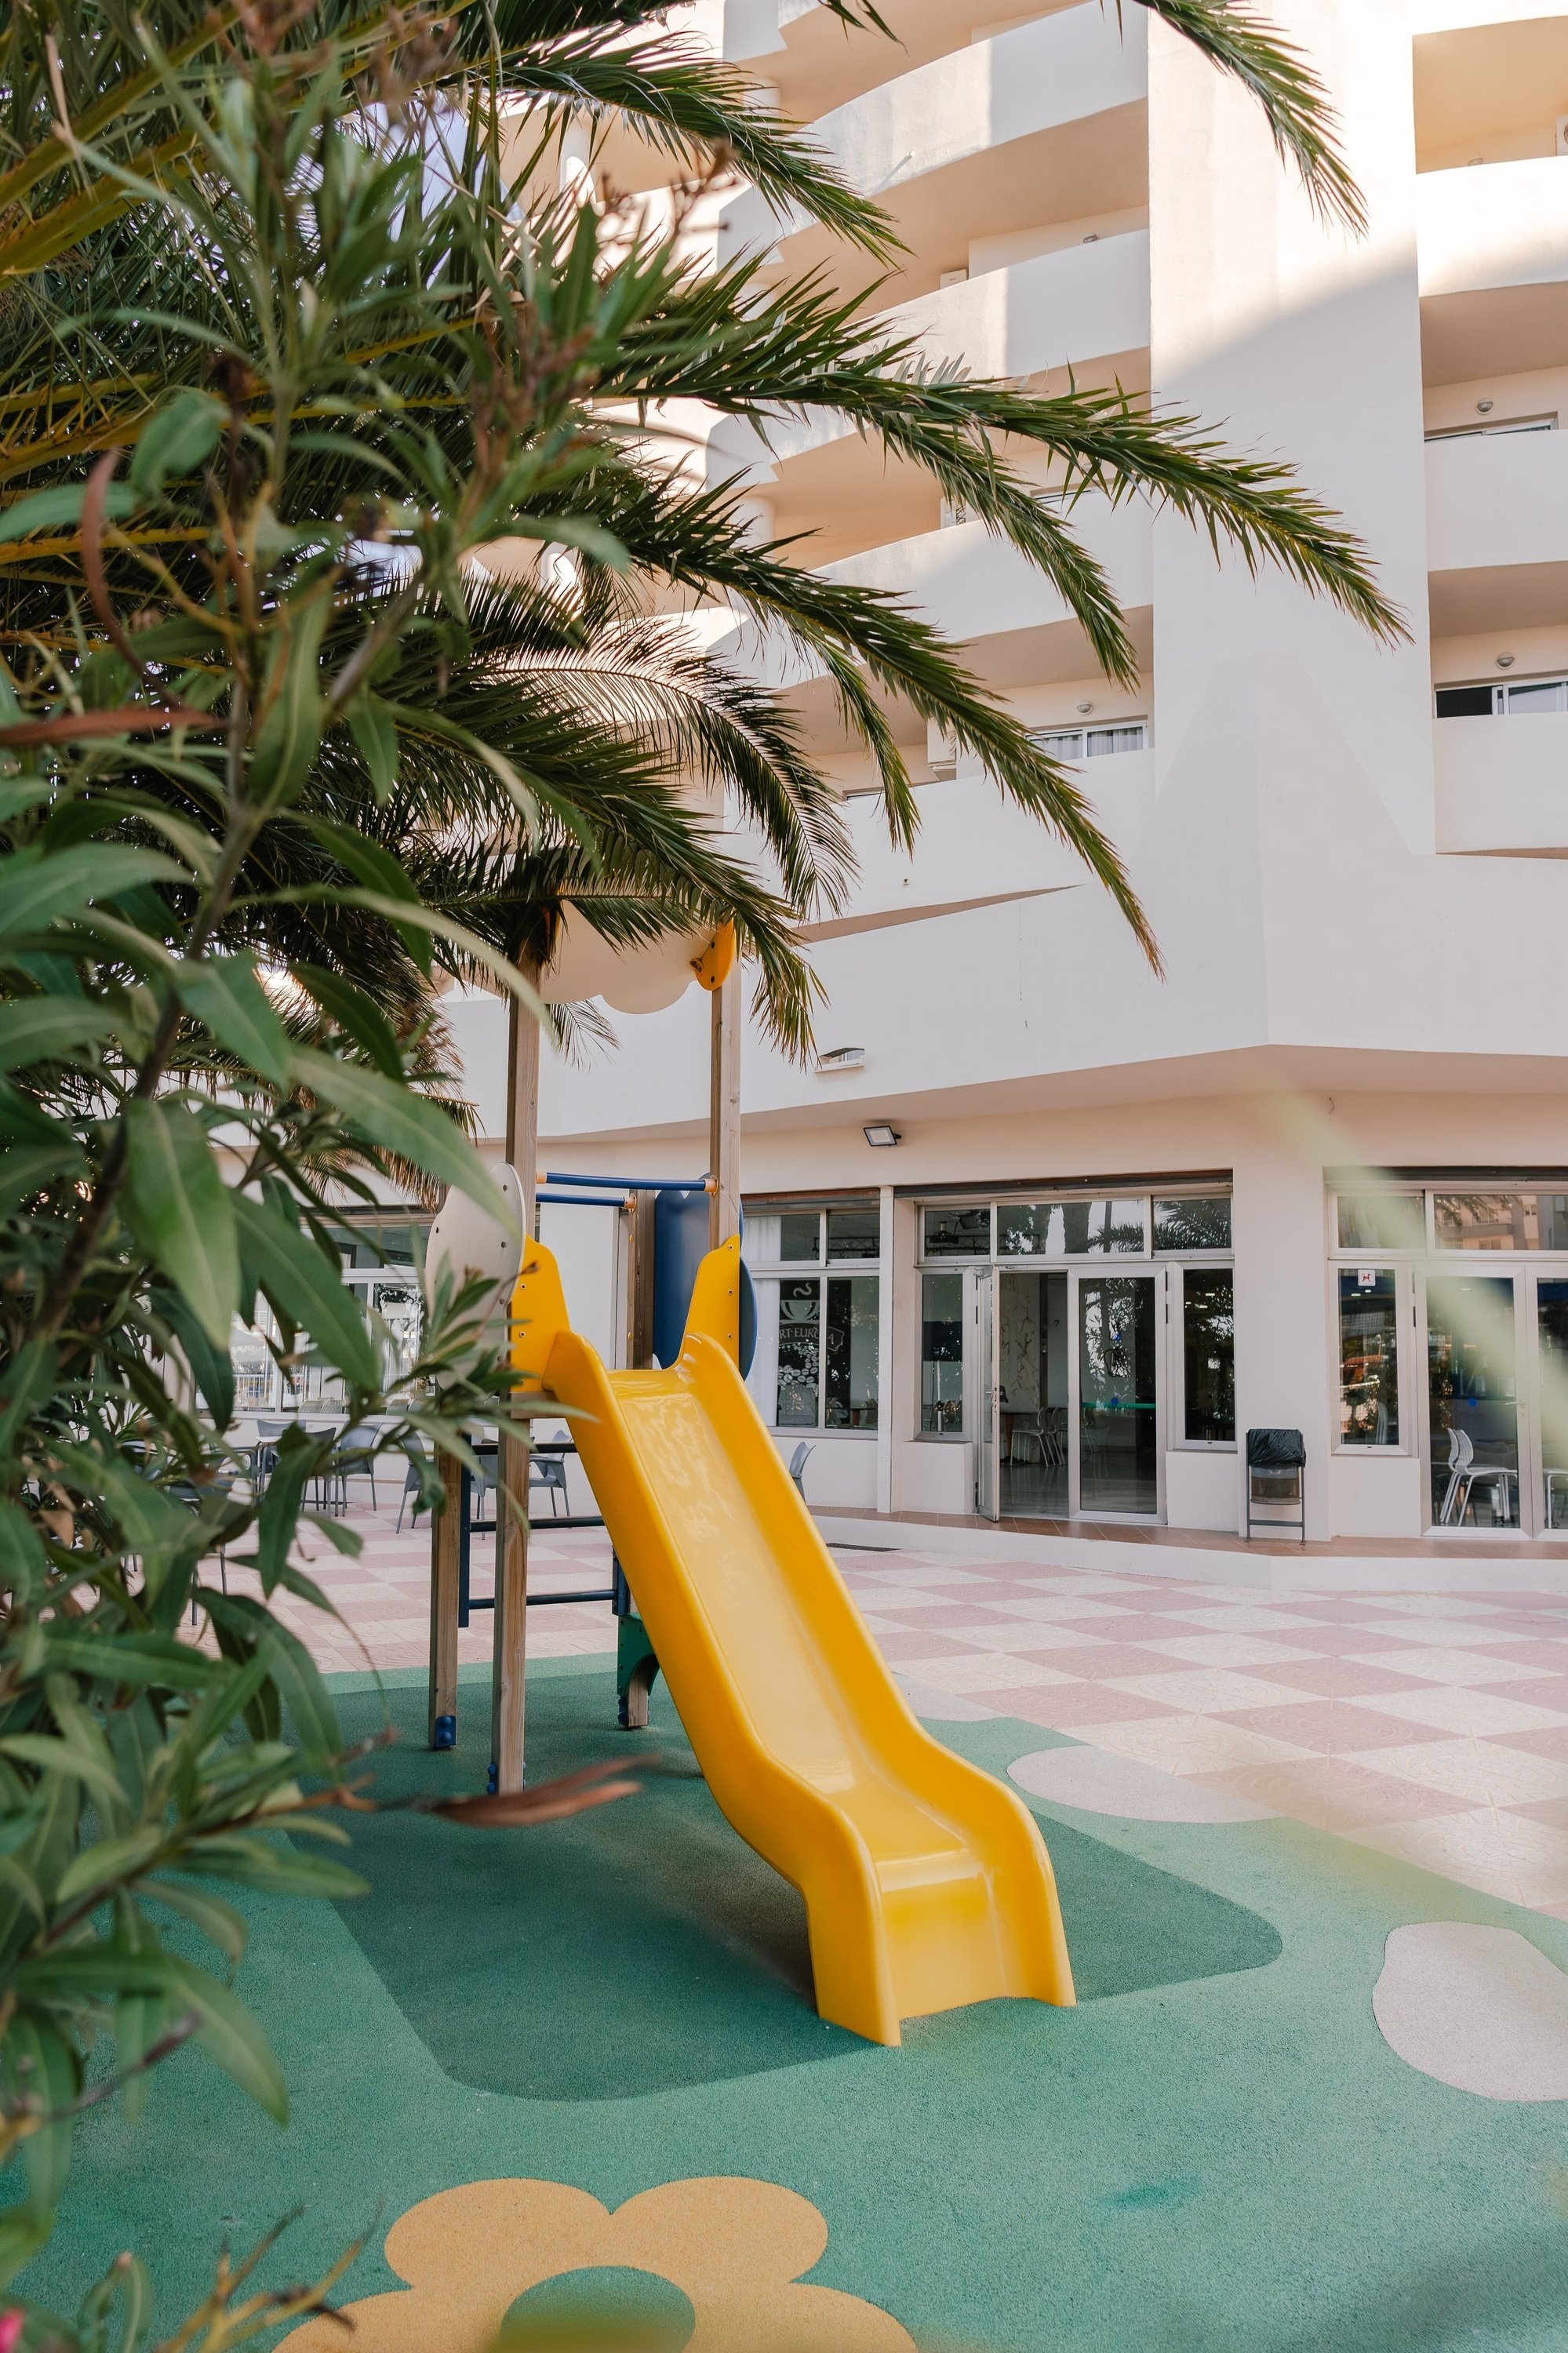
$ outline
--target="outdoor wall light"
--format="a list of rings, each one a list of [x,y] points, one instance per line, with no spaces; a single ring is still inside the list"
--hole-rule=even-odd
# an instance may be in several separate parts
[[[863,1131],[868,1145],[876,1147],[895,1147],[901,1141],[900,1133],[889,1124],[866,1124]]]
[[[1478,401],[1476,405],[1478,413],[1484,415],[1490,413],[1495,405],[1492,399],[1487,398]]]
[[[1081,701],[1075,704],[1075,711],[1082,715],[1086,715],[1091,712],[1094,708],[1093,701]]]
[[[1511,652],[1502,653],[1496,657],[1496,666],[1505,670],[1513,666],[1516,658]]]

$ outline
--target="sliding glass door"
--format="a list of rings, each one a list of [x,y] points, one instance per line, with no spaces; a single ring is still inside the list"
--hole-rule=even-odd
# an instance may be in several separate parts
[[[1162,1321],[1165,1279],[1162,1273],[1104,1274],[1075,1273],[1073,1325],[1076,1357],[1073,1424],[1074,1509],[1081,1512],[1156,1516],[1160,1509]]]

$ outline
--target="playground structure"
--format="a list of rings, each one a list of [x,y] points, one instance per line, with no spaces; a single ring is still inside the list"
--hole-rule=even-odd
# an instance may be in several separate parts
[[[1070,2005],[1074,1985],[1051,1863],[1033,1816],[1013,1791],[935,1741],[913,1715],[878,1651],[745,1384],[747,1274],[740,1257],[737,1149],[739,995],[733,931],[727,926],[691,965],[713,997],[707,1251],[693,1265],[690,1214],[664,1217],[670,1238],[632,1287],[647,1309],[627,1367],[612,1370],[570,1321],[555,1256],[534,1236],[535,1184],[524,1181],[523,1243],[485,1264],[503,1298],[515,1268],[509,1321],[518,1398],[563,1409],[587,1475],[615,1551],[614,1585],[603,1594],[618,1609],[620,1724],[645,1725],[649,1689],[661,1671],[715,1799],[735,1830],[803,1896],[820,2016],[878,2043],[898,2044],[901,2021],[1005,1995]],[[498,1469],[491,1788],[503,1791],[523,1786],[528,1442],[503,1430]],[[451,1746],[457,1721],[456,1629],[469,1609],[467,1499],[455,1461],[443,1465],[449,1504],[432,1516],[430,1745]],[[509,1161],[521,1176],[536,1160],[537,1028],[514,1018]],[[546,1180],[597,1201],[630,1180],[553,1176]],[[696,1191],[666,1179],[643,1188],[662,1210],[667,1196]]]

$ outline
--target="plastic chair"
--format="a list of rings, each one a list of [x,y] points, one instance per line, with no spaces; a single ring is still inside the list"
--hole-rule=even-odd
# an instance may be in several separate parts
[[[324,1508],[346,1514],[349,1502],[347,1482],[351,1472],[345,1458],[362,1453],[367,1458],[353,1474],[368,1476],[372,1492],[372,1510],[377,1509],[378,1500],[376,1483],[376,1458],[373,1451],[376,1435],[376,1428],[367,1422],[344,1430],[338,1439],[334,1455],[318,1483],[325,1497]]]
[[[1038,1450],[1038,1458],[1043,1467],[1050,1461],[1045,1433],[1039,1418],[1026,1419],[1020,1417],[1013,1419],[1009,1440],[1008,1459],[1010,1465],[1030,1460],[1027,1450],[1032,1446]]]
[[[806,1464],[815,1449],[813,1445],[802,1440],[797,1446],[789,1464],[789,1474],[795,1485],[802,1502],[806,1502],[803,1482],[803,1474]]]
[[[529,1461],[529,1490],[537,1487],[551,1493],[552,1517],[560,1517],[560,1504],[568,1502],[566,1458],[560,1455],[530,1453]]]
[[[421,1483],[420,1470],[414,1457],[416,1453],[428,1458],[429,1450],[426,1440],[417,1438],[408,1455],[403,1491],[398,1508],[396,1533],[401,1534],[404,1514],[410,1493],[414,1496],[413,1516],[416,1522],[420,1505],[419,1493]]]
[[[1471,1504],[1475,1488],[1483,1484],[1500,1490],[1502,1507],[1507,1521],[1512,1522],[1510,1483],[1513,1474],[1508,1467],[1476,1465],[1473,1440],[1467,1431],[1457,1426],[1449,1431],[1449,1449],[1446,1465],[1448,1482],[1438,1514],[1438,1524],[1446,1525],[1461,1524]]]

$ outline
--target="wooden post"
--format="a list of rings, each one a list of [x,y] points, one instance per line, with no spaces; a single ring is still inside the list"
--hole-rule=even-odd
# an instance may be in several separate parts
[[[442,1451],[436,1456],[435,1467],[448,1501],[431,1512],[431,1545],[429,1744],[434,1749],[447,1749],[455,1746],[458,1701],[457,1667],[461,1492],[461,1471],[456,1458]]]
[[[740,961],[736,956],[722,984],[711,992],[709,1153],[709,1175],[713,1188],[709,1197],[709,1249],[715,1249],[740,1231],[739,1118],[742,1009]]]
[[[530,1451],[526,1437],[502,1434],[498,1456],[497,1541],[492,1698],[492,1778],[497,1793],[515,1793],[524,1788],[529,1469]],[[510,1004],[506,1155],[523,1184],[524,1240],[532,1238],[535,1219],[540,1036],[537,1019],[514,997]],[[525,977],[536,983],[537,968],[522,965]]]

